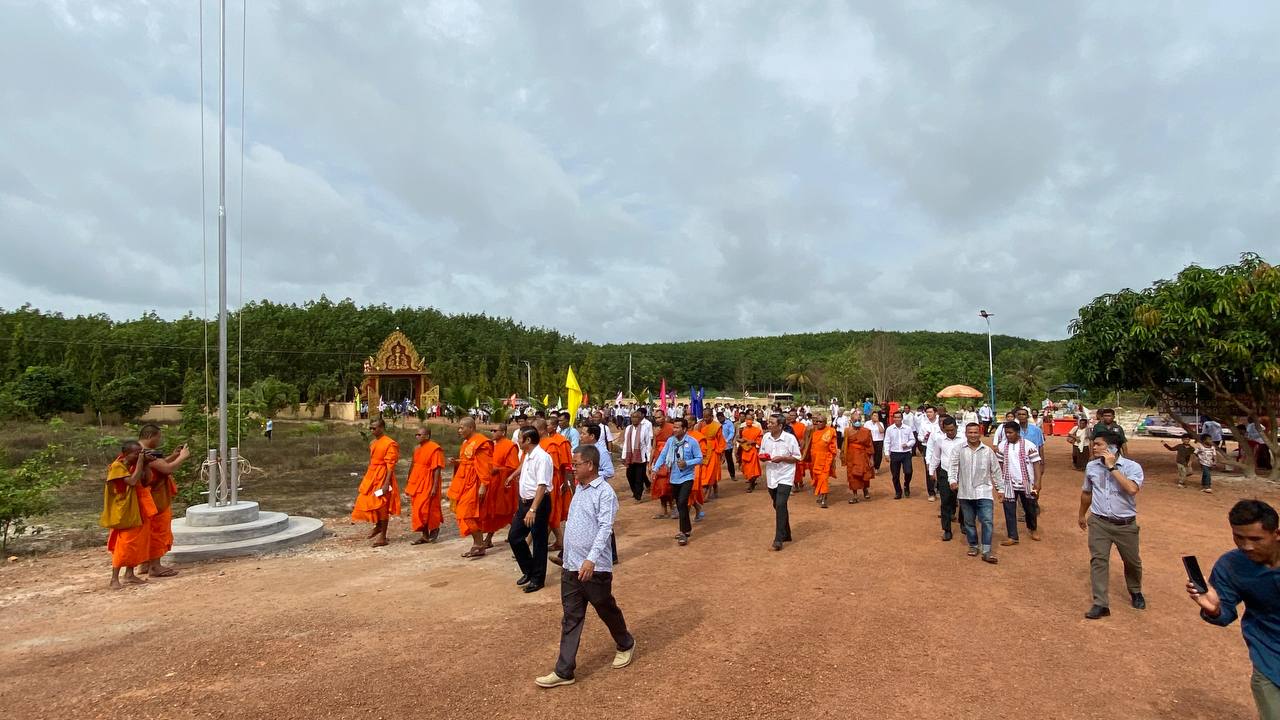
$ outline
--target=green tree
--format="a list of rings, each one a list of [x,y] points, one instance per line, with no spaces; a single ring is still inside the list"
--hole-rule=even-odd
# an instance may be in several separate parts
[[[35,416],[45,419],[61,412],[82,412],[88,399],[88,394],[84,387],[72,376],[69,370],[63,367],[43,366],[28,367],[7,389],[15,402]]]
[[[1043,381],[1047,371],[1047,363],[1043,354],[1034,350],[1019,348],[1014,348],[1002,352],[996,363],[1004,374],[1003,391],[1006,398],[1018,404],[1032,402],[1046,386]]]
[[[1237,264],[1211,269],[1190,265],[1171,280],[1163,280],[1139,292],[1129,290],[1097,297],[1071,322],[1066,357],[1074,376],[1094,389],[1146,390],[1171,413],[1186,413],[1193,407],[1192,392],[1202,410],[1223,420],[1235,417],[1271,418],[1263,435],[1273,457],[1280,457],[1276,418],[1280,417],[1280,270],[1255,254],[1245,253]],[[1244,443],[1247,476],[1253,473],[1254,459],[1248,445]]]
[[[60,449],[59,445],[49,445],[24,461],[16,468],[0,470],[0,550],[6,549],[9,539],[25,533],[27,520],[48,513],[55,506],[55,491],[75,479],[79,473],[67,468],[59,455]]]
[[[299,393],[298,388],[290,383],[284,382],[273,376],[269,376],[256,382],[242,392],[242,397],[238,401],[243,405],[250,406],[257,412],[267,417],[272,417],[285,408],[291,407],[296,409],[299,404]]]
[[[125,420],[130,421],[135,420],[150,408],[152,401],[148,386],[141,378],[133,375],[126,375],[109,382],[101,388],[95,402],[97,408],[110,412],[116,412]]]

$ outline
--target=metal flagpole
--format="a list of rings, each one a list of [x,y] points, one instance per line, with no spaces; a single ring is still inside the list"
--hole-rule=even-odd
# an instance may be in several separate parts
[[[208,501],[212,505],[222,505],[227,503],[227,487],[237,481],[227,474],[228,444],[228,404],[227,269],[226,213],[225,114],[226,78],[225,56],[226,52],[226,0],[220,0],[219,89],[219,197],[218,205],[219,303],[219,323],[218,330],[219,348],[218,391],[219,413],[219,442],[218,475],[221,480],[216,495],[211,494]]]
[[[996,416],[996,391],[995,387],[992,345],[992,337],[990,323],[990,318],[994,315],[984,310],[980,310],[979,315],[986,320],[988,333],[989,367],[989,384],[991,400],[991,411],[994,419]]]
[[[628,352],[628,395],[632,395],[632,354]]]

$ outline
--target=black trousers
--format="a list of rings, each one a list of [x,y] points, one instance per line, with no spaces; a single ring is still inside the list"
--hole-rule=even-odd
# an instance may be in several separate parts
[[[731,479],[736,479],[736,473],[733,456],[734,454],[731,449],[724,453],[727,471]]]
[[[564,679],[573,678],[576,667],[576,658],[588,603],[592,606],[611,634],[618,650],[624,651],[634,647],[634,639],[628,631],[624,617],[612,594],[612,572],[596,572],[586,582],[579,580],[577,571],[565,570],[561,573],[561,595],[563,612],[561,641],[555,673]]]
[[[521,500],[518,508],[512,520],[507,539],[521,572],[529,577],[531,584],[545,585],[548,551],[548,528],[551,505],[549,494],[545,494],[539,507],[535,513],[533,526],[525,525],[524,519],[532,504],[531,500]],[[531,538],[532,550],[530,548],[529,538]]]
[[[649,485],[649,481],[647,475],[647,465],[644,463],[628,463],[626,469],[627,480],[634,499],[638,501],[642,499],[645,491]]]
[[[687,535],[692,532],[692,526],[689,514],[689,501],[693,486],[693,480],[689,480],[679,484],[672,485],[673,493],[678,513],[679,521],[679,531]]]
[[[904,490],[909,493],[913,472],[912,451],[890,453],[890,465],[892,481],[896,497],[903,494]],[[900,473],[903,477],[900,483]]]
[[[884,440],[873,441],[873,457],[874,467],[877,471],[880,469],[884,455]]]
[[[948,473],[945,469],[937,468],[937,494],[939,495],[941,504],[940,511],[941,527],[944,533],[950,534],[952,524],[956,517],[958,505],[958,495],[956,490],[951,490]]]
[[[1005,516],[1008,538],[1015,540],[1019,540],[1017,517],[1017,504],[1021,502],[1028,530],[1034,533],[1037,529],[1038,497],[1028,495],[1024,490],[1015,490],[1012,497],[1006,496],[1002,504]]]
[[[788,499],[792,490],[792,485],[780,484],[775,488],[768,489],[775,511],[775,535],[774,542],[788,542],[792,540],[791,529],[789,523]]]

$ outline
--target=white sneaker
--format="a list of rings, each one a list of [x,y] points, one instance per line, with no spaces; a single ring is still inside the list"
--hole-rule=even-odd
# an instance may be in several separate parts
[[[560,686],[571,685],[577,681],[572,678],[565,679],[561,677],[553,671],[552,673],[535,679],[535,684],[543,688],[552,688]]]
[[[611,665],[612,669],[619,669],[627,667],[632,662],[635,652],[635,645],[633,640],[633,647],[624,651],[617,651]]]

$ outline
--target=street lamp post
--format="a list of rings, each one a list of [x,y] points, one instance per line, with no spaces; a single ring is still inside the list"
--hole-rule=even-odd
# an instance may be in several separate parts
[[[992,345],[992,338],[990,322],[990,318],[994,315],[985,310],[980,310],[979,315],[986,321],[988,334],[989,376],[989,387],[991,399],[991,411],[994,418],[996,413],[996,393],[994,377],[994,369]]]
[[[526,366],[527,376],[527,396],[532,398],[531,379],[531,365],[530,361],[520,361]]]

